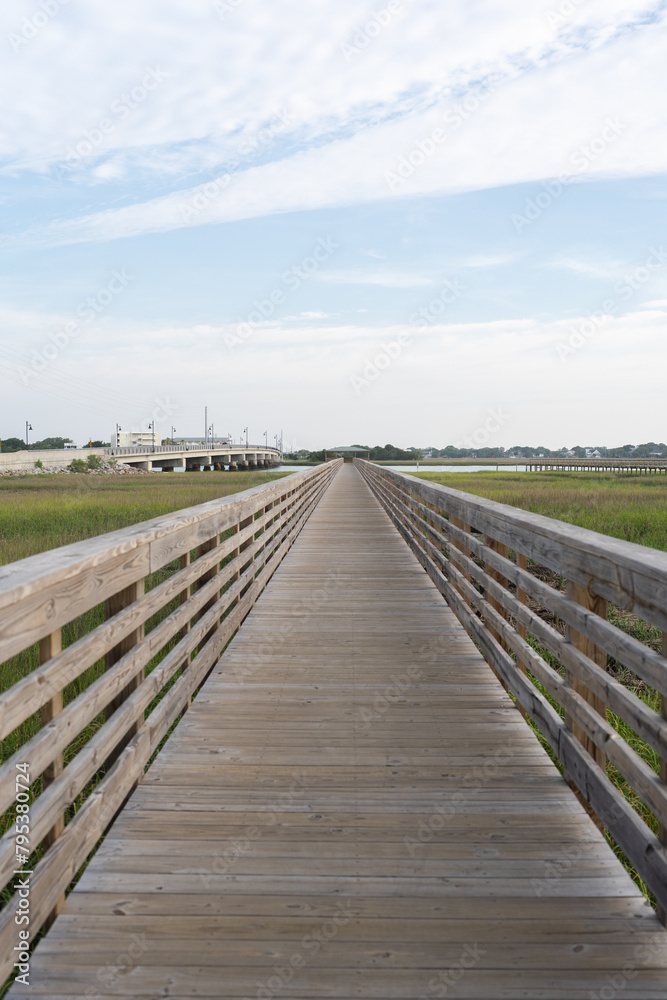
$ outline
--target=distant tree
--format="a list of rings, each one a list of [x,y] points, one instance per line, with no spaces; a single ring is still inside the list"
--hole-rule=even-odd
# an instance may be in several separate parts
[[[26,449],[25,443],[23,440],[13,437],[2,439],[1,453],[11,453]]]
[[[87,457],[87,465],[88,469],[93,470],[102,468],[104,463],[102,457],[98,455],[92,455],[92,454]]]
[[[64,448],[65,443],[71,442],[72,438],[54,437],[48,437],[40,441],[35,442],[29,445],[29,450],[60,450]]]
[[[111,447],[110,442],[106,442],[99,440],[92,440],[89,446],[98,448],[105,447]]]

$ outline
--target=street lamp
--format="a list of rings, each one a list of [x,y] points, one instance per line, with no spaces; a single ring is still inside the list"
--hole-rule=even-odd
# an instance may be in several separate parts
[[[171,429],[171,433],[172,445],[175,445],[175,438],[176,430],[174,426],[172,425]]]
[[[29,442],[29,431],[33,429],[29,421],[26,421],[26,447],[28,446]]]
[[[245,443],[246,449],[248,446],[248,427],[245,427],[243,431],[245,435]]]
[[[267,432],[266,429],[264,433],[265,439],[265,447],[268,448],[268,439]]]
[[[155,450],[155,422],[154,420],[150,422],[148,426],[151,431],[152,429],[152,447],[153,453]]]
[[[116,447],[119,448],[120,446],[120,431],[122,430],[121,426],[117,423],[116,424]]]

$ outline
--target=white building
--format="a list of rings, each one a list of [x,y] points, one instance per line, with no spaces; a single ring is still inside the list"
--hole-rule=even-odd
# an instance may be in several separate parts
[[[119,430],[118,432],[114,429],[111,439],[113,447],[147,447],[160,446],[162,442],[161,432],[149,430],[147,431],[127,431]]]

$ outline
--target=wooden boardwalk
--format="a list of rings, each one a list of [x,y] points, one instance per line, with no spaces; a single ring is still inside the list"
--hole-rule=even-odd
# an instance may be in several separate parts
[[[30,988],[14,987],[11,997],[332,998],[561,998],[667,998],[667,935],[545,753],[354,467],[345,464],[182,722],[114,824],[32,961]]]

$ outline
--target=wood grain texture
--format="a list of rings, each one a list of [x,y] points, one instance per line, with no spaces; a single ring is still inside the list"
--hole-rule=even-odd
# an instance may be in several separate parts
[[[627,1000],[664,999],[667,970],[667,934],[565,782],[561,779],[486,663],[354,467],[342,467],[258,600],[247,590],[253,607],[163,750],[110,829],[57,920],[33,956],[30,989],[14,986],[9,997],[157,997],[412,998],[586,1000],[626,967],[633,969],[621,994]],[[131,758],[144,727],[115,764],[131,770]],[[510,654],[495,642],[502,671]],[[221,642],[224,622],[207,645]],[[270,524],[260,538],[269,550]],[[184,685],[197,661],[176,682]]]

